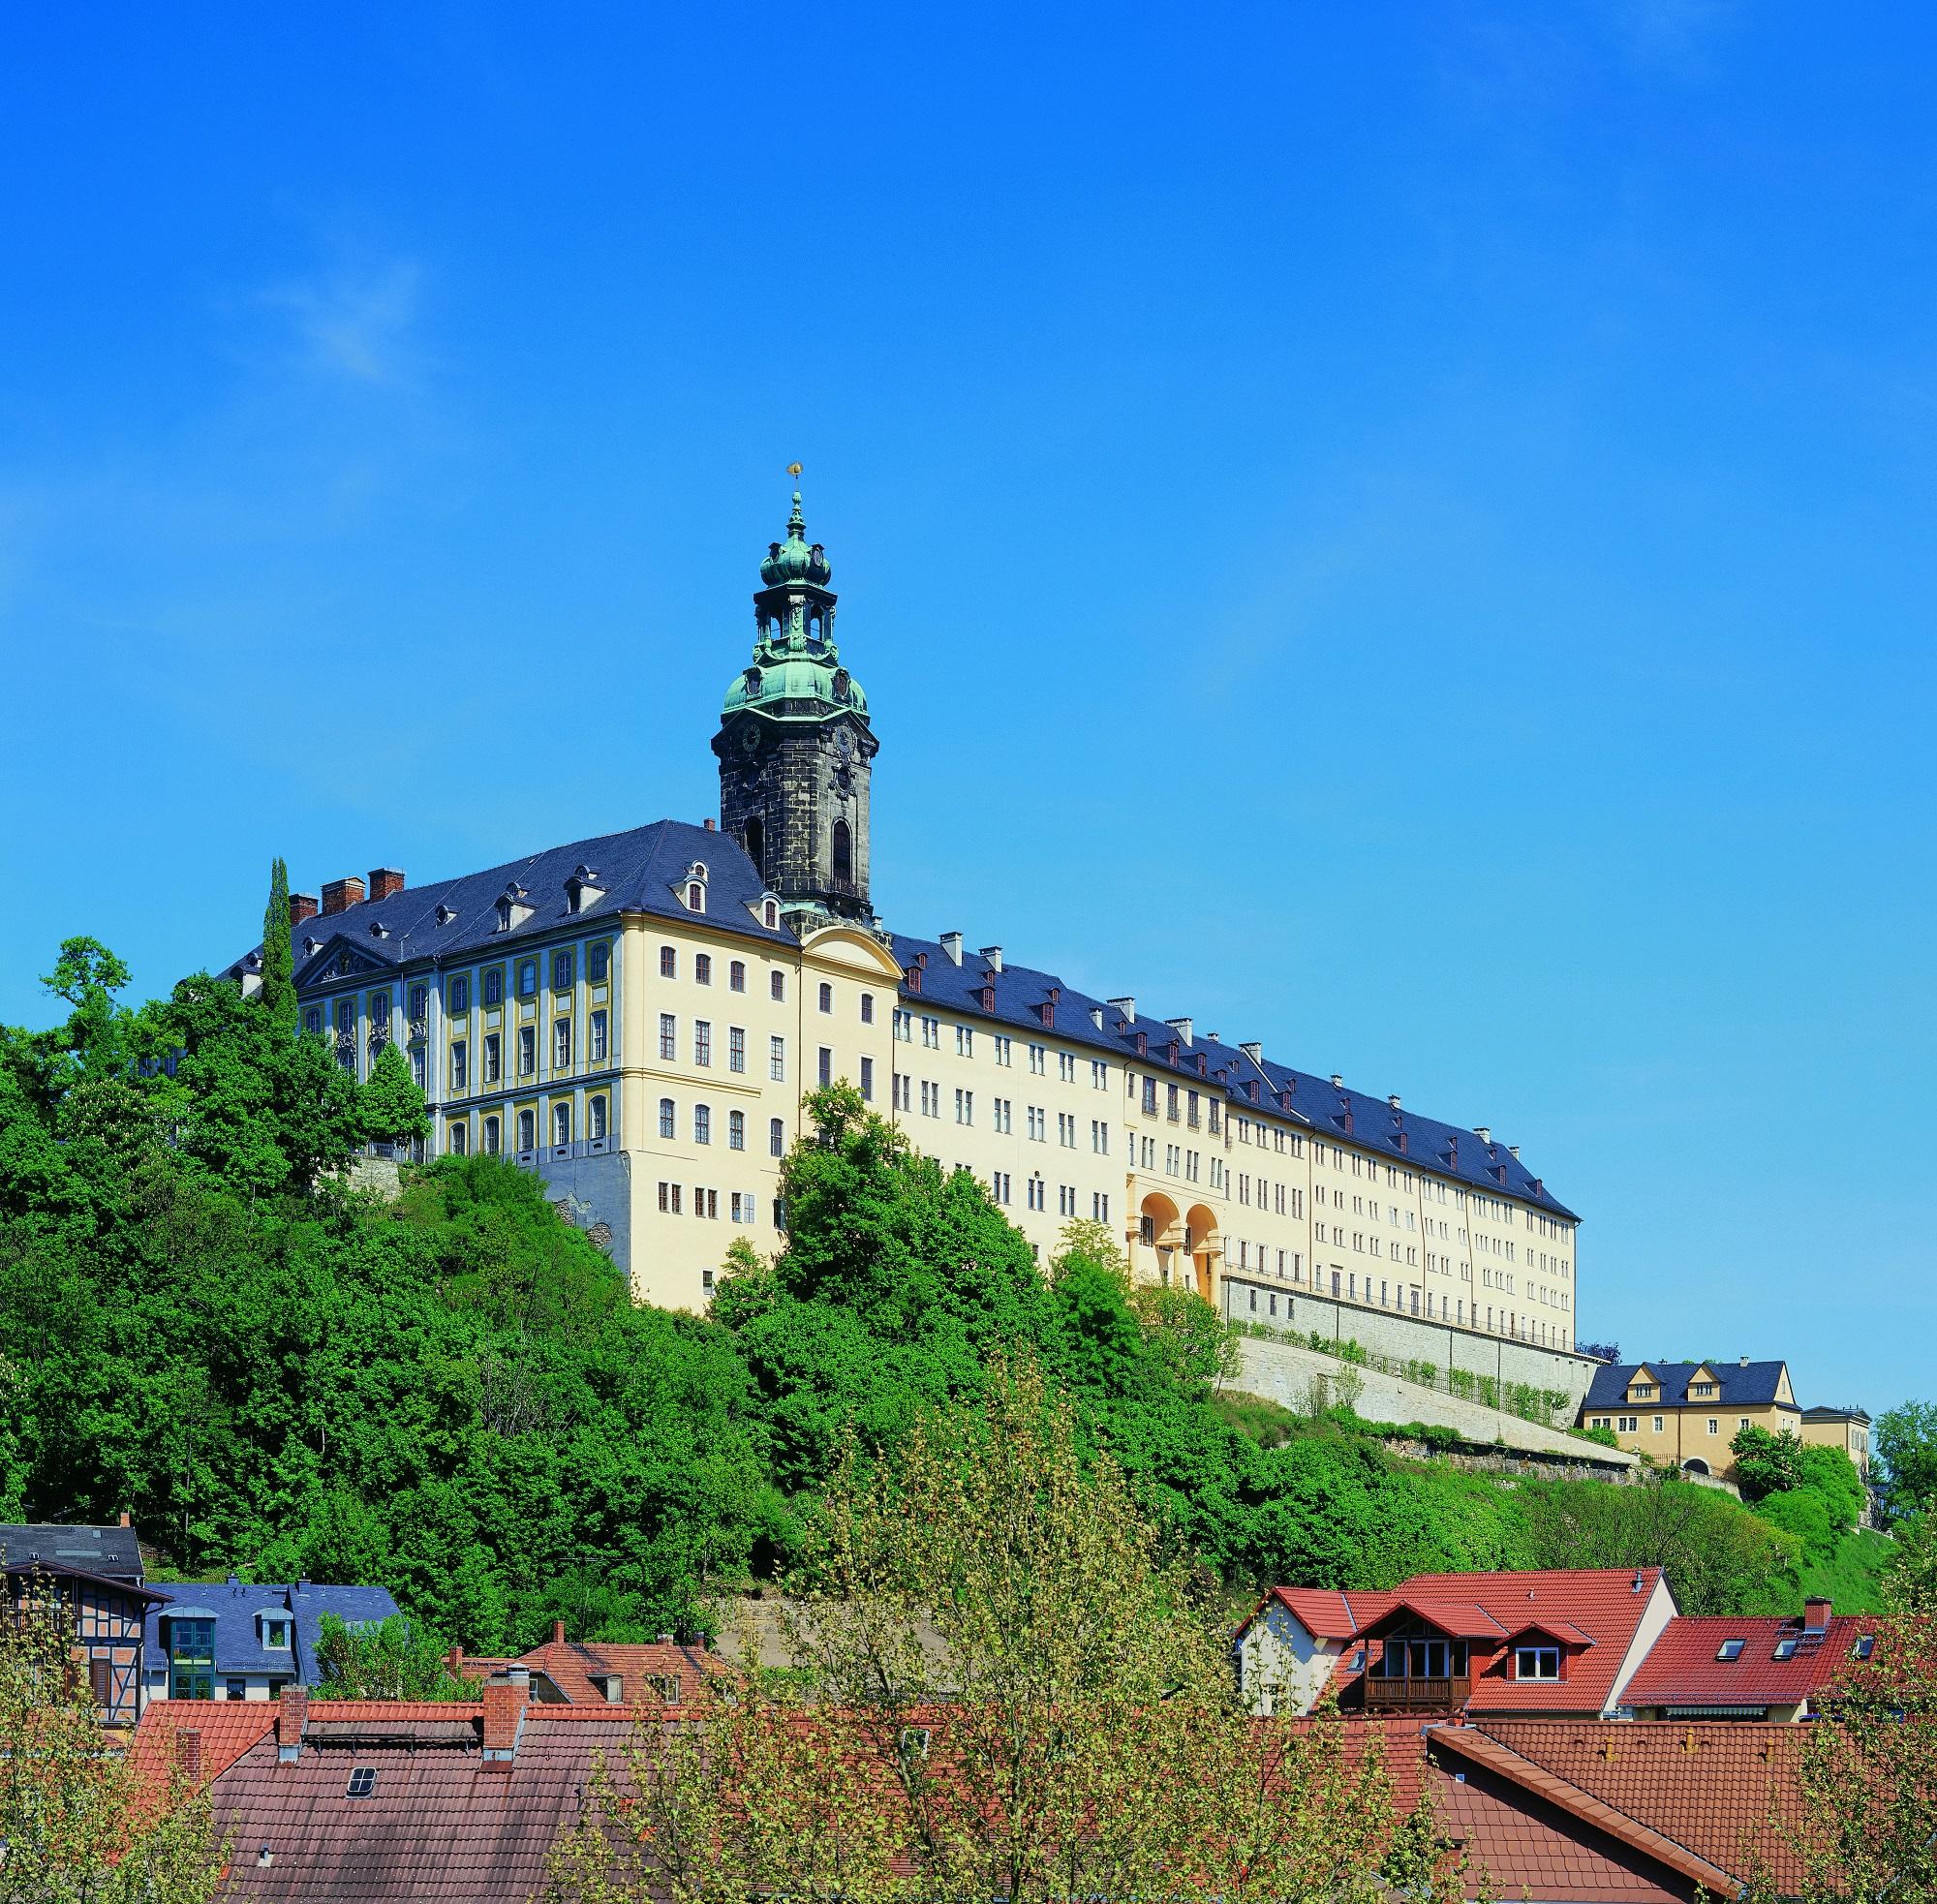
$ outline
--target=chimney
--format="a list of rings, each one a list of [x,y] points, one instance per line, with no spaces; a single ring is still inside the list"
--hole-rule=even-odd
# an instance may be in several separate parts
[[[1396,1113],[1401,1109],[1401,1100],[1399,1094],[1394,1093],[1389,1095],[1389,1108]]]
[[[1182,1017],[1165,1021],[1168,1028],[1177,1032],[1182,1042],[1187,1045],[1193,1042],[1193,1020],[1189,1017]]]
[[[364,881],[353,875],[346,875],[337,879],[324,882],[322,889],[322,916],[330,916],[340,913],[350,906],[362,903],[364,896]]]
[[[1512,1144],[1509,1148],[1510,1154],[1514,1160],[1518,1161],[1520,1157],[1520,1147]]]
[[[1805,1633],[1814,1634],[1828,1633],[1832,1612],[1832,1603],[1829,1598],[1812,1596],[1805,1599],[1803,1613],[1803,1625]]]
[[[1253,1063],[1262,1065],[1262,1043],[1255,1042],[1240,1042],[1239,1050]]]
[[[705,818],[702,823],[704,832],[712,832],[716,830],[716,824],[714,819],[710,816]]]
[[[121,1511],[118,1517],[118,1525],[123,1528],[129,1528],[132,1524],[131,1517],[128,1511]]]
[[[1746,1356],[1739,1357],[1739,1367],[1745,1368],[1749,1367],[1750,1359]]]
[[[450,1676],[454,1678],[462,1676],[462,1664],[464,1656],[461,1645],[453,1644],[445,1657],[445,1665]]]
[[[1330,1075],[1330,1083],[1334,1089],[1342,1090],[1343,1082],[1341,1074],[1335,1073]]]
[[[1122,1018],[1133,1023],[1137,1017],[1134,997],[1121,997],[1105,1000],[1108,1006],[1119,1013]]]
[[[999,973],[1003,969],[1002,959],[1002,947],[999,945],[981,947],[979,955],[993,970]]]
[[[514,1664],[485,1680],[482,1690],[482,1771],[507,1773],[512,1769],[529,1692],[529,1669]]]
[[[552,1644],[563,1645],[566,1642],[566,1624],[562,1619],[558,1619],[553,1622],[552,1639]]]
[[[199,1729],[188,1728],[178,1732],[175,1740],[175,1761],[184,1780],[191,1788],[200,1791],[202,1768],[201,1735]]]
[[[1090,1016],[1095,1029],[1100,1031],[1104,1029],[1104,1013],[1102,1007],[1091,1007]]]
[[[292,893],[289,898],[292,926],[304,922],[318,914],[320,902],[316,896],[305,893]]]
[[[407,883],[403,871],[387,868],[371,869],[369,875],[369,897],[374,901],[385,900],[404,890]]]
[[[670,1633],[662,1633],[658,1636],[658,1643],[664,1645],[670,1645],[674,1643],[674,1636]]]
[[[940,934],[938,941],[942,950],[952,963],[959,967],[962,962],[964,936],[960,931]]]
[[[307,1718],[308,1693],[306,1687],[292,1683],[282,1687],[277,1700],[276,1732],[278,1764],[293,1764],[299,1760],[301,1743]]]
[[[1480,1126],[1474,1128],[1474,1133],[1483,1144],[1491,1145],[1491,1140],[1490,1127]]]

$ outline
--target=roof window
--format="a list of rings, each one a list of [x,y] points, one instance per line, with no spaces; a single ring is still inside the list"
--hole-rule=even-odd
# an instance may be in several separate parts
[[[1853,1657],[1860,1661],[1868,1660],[1872,1655],[1875,1643],[1875,1635],[1862,1635],[1858,1638],[1852,1649]]]
[[[1777,1642],[1771,1656],[1774,1661],[1786,1661],[1796,1656],[1799,1643],[1797,1637],[1785,1637]]]
[[[1742,1638],[1730,1638],[1723,1641],[1715,1656],[1718,1662],[1731,1662],[1740,1659],[1746,1643]]]
[[[372,1796],[377,1778],[376,1768],[368,1766],[358,1766],[351,1769],[346,1788],[346,1797],[350,1798],[362,1798]]]

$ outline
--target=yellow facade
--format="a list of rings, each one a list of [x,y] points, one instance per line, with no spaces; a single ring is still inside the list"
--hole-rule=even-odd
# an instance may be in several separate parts
[[[1731,1481],[1737,1479],[1730,1443],[1742,1428],[1754,1427],[1775,1433],[1800,1434],[1801,1419],[1786,1366],[1781,1370],[1769,1401],[1723,1403],[1723,1376],[1718,1367],[1704,1365],[1689,1379],[1685,1399],[1669,1400],[1659,1373],[1645,1364],[1636,1369],[1620,1404],[1583,1410],[1583,1426],[1611,1428],[1620,1446],[1663,1464]]]

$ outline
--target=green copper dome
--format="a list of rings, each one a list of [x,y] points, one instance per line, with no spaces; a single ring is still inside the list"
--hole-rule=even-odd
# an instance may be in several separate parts
[[[769,553],[760,566],[763,581],[770,587],[801,582],[826,586],[832,571],[820,544],[809,545],[805,539],[800,492],[793,493],[786,541],[770,544]]]
[[[835,599],[824,587],[832,571],[820,544],[807,544],[799,492],[794,493],[786,542],[771,544],[760,569],[765,588],[755,597],[758,630],[752,664],[741,670],[725,691],[723,716],[750,709],[778,721],[812,722],[847,711],[867,720],[867,696],[842,664],[831,631]]]

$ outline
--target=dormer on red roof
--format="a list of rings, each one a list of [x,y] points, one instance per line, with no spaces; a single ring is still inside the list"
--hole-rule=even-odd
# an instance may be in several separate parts
[[[1879,1629],[1873,1616],[1814,1614],[1799,1618],[1721,1616],[1680,1617],[1671,1621],[1630,1681],[1623,1703],[1641,1716],[1667,1719],[1702,1718],[1786,1723],[1805,1719],[1853,1662],[1868,1657]]]

